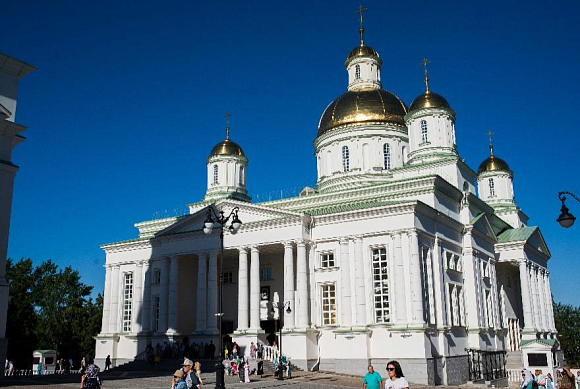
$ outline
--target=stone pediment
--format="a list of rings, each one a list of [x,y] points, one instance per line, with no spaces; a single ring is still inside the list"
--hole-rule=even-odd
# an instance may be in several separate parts
[[[491,224],[486,214],[485,213],[481,213],[472,219],[470,223],[476,231],[477,230],[497,242],[497,237]]]
[[[535,226],[531,227],[525,227],[510,229],[503,232],[498,236],[498,243],[524,243],[534,248],[549,257],[552,256],[551,255],[539,227]]]
[[[238,215],[243,224],[250,223],[280,220],[293,220],[300,221],[305,215],[301,213],[271,208],[244,202],[241,202],[229,199],[224,199],[200,208],[190,215],[184,217],[180,220],[155,234],[158,237],[179,234],[198,231],[202,231],[206,220],[208,207],[212,207],[215,212],[219,214],[220,209],[224,211],[226,216],[230,215],[231,210],[237,207],[239,208]]]

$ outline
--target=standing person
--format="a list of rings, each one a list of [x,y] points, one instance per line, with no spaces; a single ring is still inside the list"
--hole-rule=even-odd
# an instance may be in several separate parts
[[[566,364],[563,368],[560,380],[559,379],[560,387],[562,389],[576,389],[576,380],[573,373],[570,370],[570,366]]]
[[[185,381],[186,385],[184,389],[197,389],[201,388],[201,384],[198,379],[193,369],[193,363],[190,359],[186,358],[182,364],[182,370],[185,377]]]
[[[208,351],[209,355],[208,358],[213,359],[215,355],[216,347],[215,345],[214,345],[212,340],[210,340],[210,344],[208,346]]]
[[[550,372],[546,376],[546,389],[554,389],[553,380],[553,378]]]
[[[242,382],[243,383],[245,379],[244,380],[245,368],[245,364],[243,360],[238,360],[238,374],[240,382]]]
[[[577,375],[576,379],[578,384],[578,388],[580,389],[580,370],[577,371]]]
[[[522,377],[520,385],[520,389],[531,389],[534,379],[534,377],[530,370],[526,369],[522,369]]]
[[[365,376],[363,380],[363,389],[381,389],[383,385],[382,384],[382,378],[378,372],[374,371],[374,367],[371,365],[368,366],[368,371]]]
[[[187,389],[186,381],[184,381],[184,372],[181,370],[176,370],[173,376],[172,382],[171,389]]]
[[[101,382],[98,376],[99,371],[99,367],[93,364],[87,366],[85,374],[81,377],[81,381],[80,388],[83,389],[101,389]]]
[[[197,360],[194,364],[194,368],[195,374],[199,380],[200,386],[204,384],[203,383],[201,377],[201,363],[198,361]]]
[[[401,368],[400,364],[396,361],[390,361],[387,365],[388,378],[385,382],[384,387],[386,389],[404,389],[402,388],[409,389],[409,384],[404,375]]]
[[[536,369],[535,371],[536,381],[539,388],[540,389],[545,389],[546,383],[546,382],[545,378],[541,369]]]
[[[246,383],[250,383],[250,367],[249,362],[247,357],[244,357],[244,382]]]
[[[107,355],[105,363],[105,367],[104,371],[106,371],[110,369],[111,363],[110,355]]]
[[[250,347],[250,357],[254,359],[256,358],[256,352],[257,348],[253,341],[252,340]]]

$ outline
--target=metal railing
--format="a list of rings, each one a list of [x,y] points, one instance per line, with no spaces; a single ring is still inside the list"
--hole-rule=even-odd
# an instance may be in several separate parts
[[[482,380],[489,381],[495,380],[507,377],[507,372],[505,368],[507,351],[489,351],[473,349],[466,349],[468,355],[469,373],[469,377],[470,381],[478,381]]]

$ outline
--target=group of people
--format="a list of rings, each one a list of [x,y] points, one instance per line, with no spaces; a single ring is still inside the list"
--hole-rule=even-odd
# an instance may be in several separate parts
[[[529,369],[523,369],[520,384],[520,389],[580,389],[580,371],[578,371],[576,376],[571,372],[569,364],[562,367],[562,371],[556,370],[557,379],[555,385],[551,372],[544,375],[542,370],[536,369],[533,374]]]
[[[173,375],[171,389],[202,389],[201,368],[201,364],[197,360],[194,364],[189,358],[184,358],[181,369],[175,371]]]
[[[5,364],[5,371],[4,375],[7,376],[12,376],[14,373],[14,364],[13,362],[6,359]]]
[[[409,389],[409,384],[403,373],[402,369],[398,361],[393,360],[387,363],[386,369],[388,378],[383,381],[383,379],[380,374],[376,371],[372,365],[368,365],[368,371],[363,380],[363,389]]]
[[[197,343],[189,344],[189,340],[186,336],[181,342],[177,341],[169,343],[164,341],[163,345],[157,343],[154,348],[150,343],[147,345],[145,353],[148,361],[153,364],[158,364],[162,358],[169,359],[180,359],[184,358],[193,359],[202,358],[213,359],[216,349],[216,347],[211,340],[209,343]]]

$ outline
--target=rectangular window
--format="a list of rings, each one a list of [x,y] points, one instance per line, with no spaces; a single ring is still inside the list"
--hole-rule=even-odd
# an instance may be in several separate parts
[[[264,269],[260,269],[260,281],[268,281],[272,279],[272,269],[270,268],[262,268]]]
[[[161,273],[160,269],[154,269],[153,280],[153,284],[160,284],[161,282]]]
[[[336,314],[336,297],[335,284],[323,284],[322,287],[322,325],[337,325]]]
[[[528,365],[531,367],[547,367],[548,365],[547,358],[547,354],[539,353],[529,353],[528,356]]]
[[[233,284],[233,272],[223,272],[223,284]]]
[[[159,296],[154,296],[153,300],[154,316],[155,321],[154,324],[154,330],[157,331],[159,330],[160,307],[160,300]]]
[[[389,284],[388,263],[386,249],[384,248],[377,248],[372,250],[373,287],[374,293],[374,303],[375,323],[387,323],[391,321],[390,314]]]
[[[123,315],[122,328],[124,332],[131,332],[132,316],[132,310],[133,288],[133,273],[125,273],[124,276],[123,301]]]
[[[334,253],[325,253],[323,254],[321,254],[321,266],[322,268],[335,267]]]

